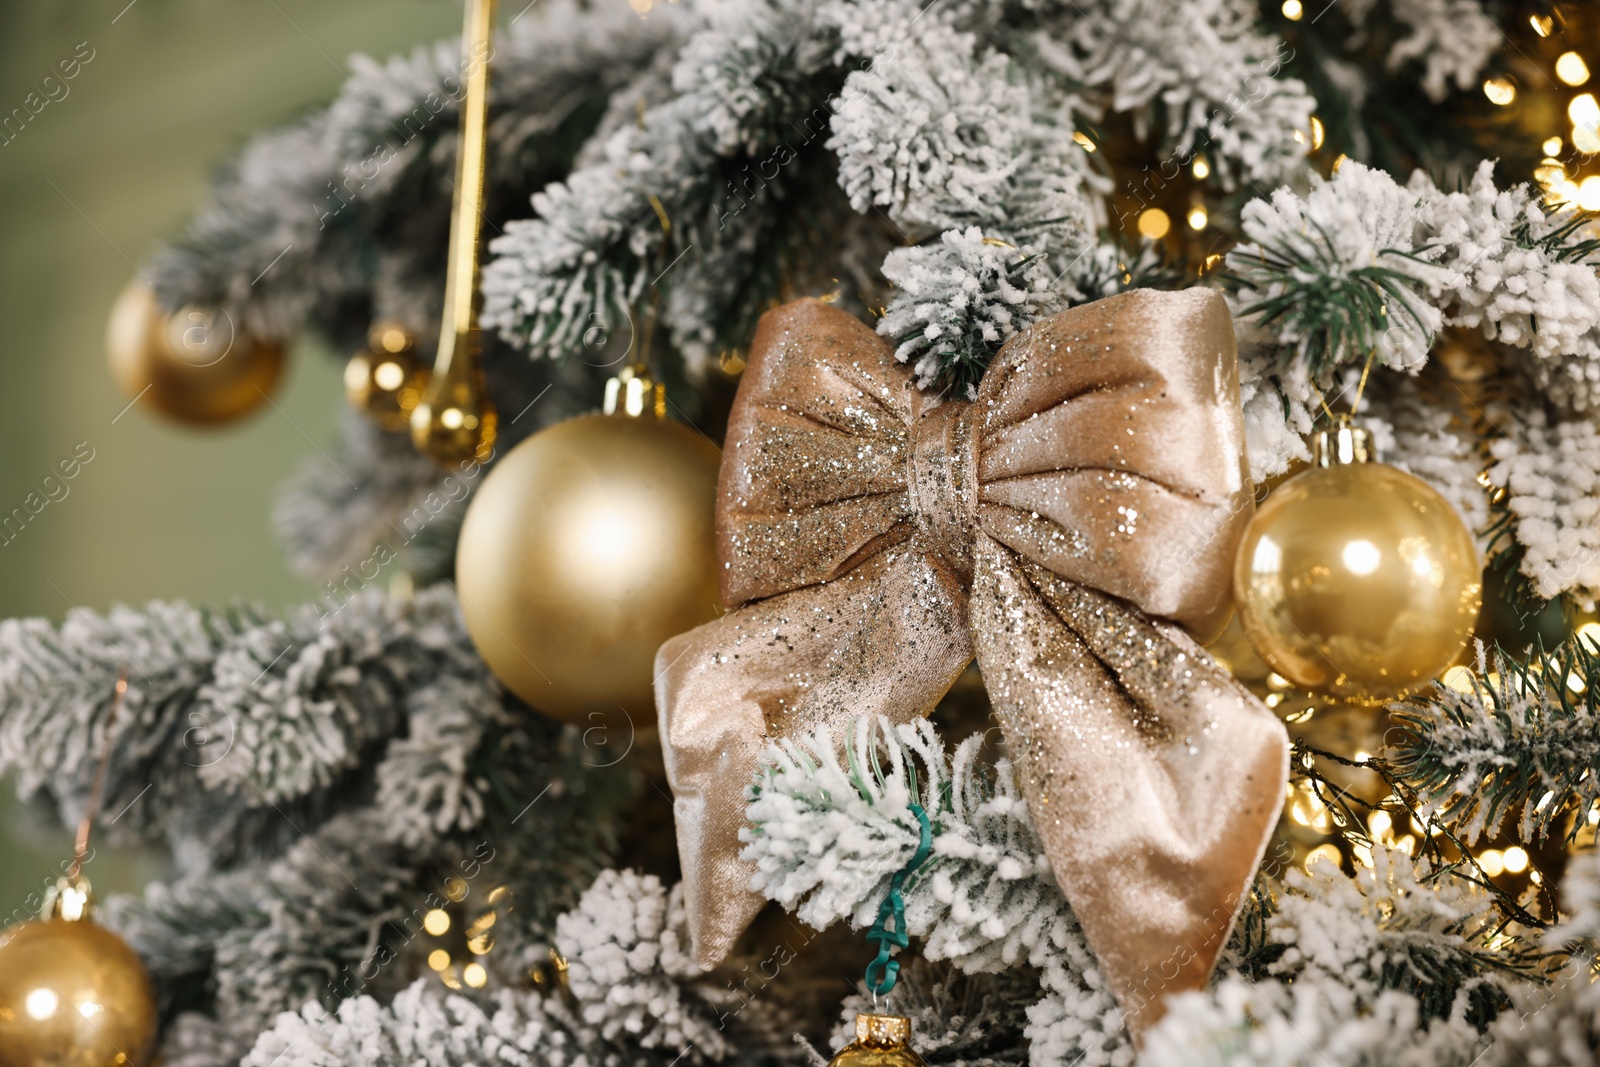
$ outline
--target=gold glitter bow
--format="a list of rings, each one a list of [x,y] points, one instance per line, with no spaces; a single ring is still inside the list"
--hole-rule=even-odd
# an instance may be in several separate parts
[[[879,714],[899,723],[928,713],[975,654],[1050,864],[1135,1032],[1159,1016],[1164,995],[1203,986],[1247,891],[1278,813],[1288,764],[1283,726],[1189,636],[1212,637],[1228,617],[1234,548],[1251,513],[1231,316],[1214,291],[1127,292],[1038,323],[1003,346],[971,401],[938,401],[918,391],[885,342],[854,316],[814,300],[795,301],[762,317],[731,416],[719,486],[717,523],[722,598],[735,611],[666,643],[658,653],[656,691],[696,958],[707,968],[725,957],[762,904],[739,852],[747,789],[769,742]]]

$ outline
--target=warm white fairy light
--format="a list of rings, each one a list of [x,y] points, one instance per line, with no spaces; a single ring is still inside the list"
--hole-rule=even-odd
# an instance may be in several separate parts
[[[1556,62],[1555,69],[1557,76],[1565,83],[1572,86],[1579,86],[1584,84],[1589,80],[1590,71],[1584,60],[1575,52],[1569,51],[1560,56]]]
[[[1517,94],[1514,84],[1506,78],[1500,77],[1494,77],[1486,80],[1483,84],[1483,90],[1487,98],[1494,104],[1498,106],[1509,106],[1515,99]]]

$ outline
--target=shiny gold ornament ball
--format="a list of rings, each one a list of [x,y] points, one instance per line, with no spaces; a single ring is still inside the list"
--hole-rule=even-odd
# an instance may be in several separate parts
[[[716,616],[718,599],[713,522],[720,452],[694,429],[650,415],[590,415],[569,420],[532,435],[499,461],[471,501],[459,540],[455,567],[461,604],[471,638],[495,675],[528,704],[557,718],[583,723],[593,711],[608,715],[621,709],[638,728],[654,725],[653,660],[661,643]]]
[[[367,348],[350,358],[346,364],[343,381],[346,400],[352,408],[369,416],[384,430],[395,433],[409,429],[412,412],[420,402],[429,381],[431,366],[417,357],[413,335],[395,323],[378,323],[370,332]]]
[[[1235,599],[1243,627],[1260,656],[1293,684],[1354,702],[1376,704],[1422,688],[1455,660],[1473,632],[1481,601],[1481,569],[1473,537],[1451,505],[1427,484],[1393,467],[1375,462],[1354,462],[1311,469],[1283,483],[1268,498],[1247,529],[1235,564]]]
[[[144,1067],[151,1053],[157,1026],[157,1007],[150,981],[138,956],[118,936],[89,919],[51,918],[20,924],[0,935],[0,1063],[8,1067]]]
[[[206,425],[229,422],[246,415],[267,401],[280,379],[284,361],[283,345],[243,335],[225,312],[186,308],[170,316],[162,310],[152,289],[137,278],[126,287],[113,306],[107,328],[107,351],[112,375],[131,401],[150,405],[168,417],[184,423]]]
[[[856,1039],[838,1052],[829,1063],[829,1067],[926,1067],[925,1062],[910,1046],[910,1022],[908,1017],[861,1013],[856,1017]]]

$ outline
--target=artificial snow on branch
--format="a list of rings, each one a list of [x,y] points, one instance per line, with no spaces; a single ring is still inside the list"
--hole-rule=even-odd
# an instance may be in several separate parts
[[[1563,417],[1533,403],[1503,405],[1495,411],[1495,425],[1503,435],[1490,442],[1487,481],[1505,492],[1501,504],[1521,557],[1517,565],[1538,597],[1549,599],[1570,593],[1585,607],[1592,606],[1600,592],[1600,462],[1600,429],[1591,416]]]
[[[1390,43],[1386,63],[1390,72],[1416,60],[1421,66],[1420,85],[1435,103],[1444,100],[1452,90],[1463,91],[1475,88],[1487,63],[1506,41],[1499,27],[1485,13],[1478,0],[1387,0],[1387,13],[1405,32]],[[1348,19],[1357,28],[1370,21],[1378,0],[1352,0],[1345,5]]]
[[[1371,862],[1348,878],[1331,862],[1316,862],[1309,871],[1289,869],[1267,922],[1269,943],[1279,950],[1260,982],[1226,974],[1213,989],[1172,997],[1169,1013],[1147,1036],[1143,1063],[1163,1067],[1197,1064],[1259,1067],[1327,1062],[1337,1067],[1390,1067],[1397,1064],[1445,1064],[1468,1067],[1493,1043],[1483,1032],[1503,1019],[1518,997],[1530,996],[1544,980],[1543,959],[1536,949],[1507,931],[1488,894],[1466,880],[1380,845],[1371,849]]]
[[[977,227],[946,231],[936,244],[896,249],[883,262],[884,277],[898,288],[876,330],[896,345],[895,358],[910,363],[919,387],[971,398],[990,360],[1002,344],[1028,325],[1066,305],[1065,293],[1054,287],[1056,278],[1043,250],[1030,246],[1018,247],[1003,239],[988,237]]]
[[[1081,3],[1032,0],[1026,5],[1037,12],[1041,23],[1027,34],[1026,43],[1032,58],[1060,78],[1066,91],[1073,94],[1072,114],[1082,124],[1098,125],[1113,113],[1131,113],[1137,135],[1154,139],[1158,150],[1182,167],[1197,155],[1204,155],[1225,188],[1248,182],[1270,185],[1305,175],[1306,132],[1316,103],[1299,80],[1283,76],[1283,66],[1293,53],[1284,41],[1257,28],[1258,8],[1248,0],[1095,0]],[[1162,165],[1160,176],[1169,179],[1177,173]]]
[[[655,876],[609,870],[602,873],[573,910],[556,919],[555,948],[568,962],[569,987],[579,1006],[577,1014],[605,1040],[686,1053],[693,1048],[696,1058],[722,1059],[732,1051],[729,1034],[723,1033],[715,1006],[702,996],[685,998],[684,986],[705,976],[688,952],[687,922],[681,885],[667,892]]]
[[[58,630],[39,619],[0,622],[0,767],[15,770],[20,794],[48,793],[71,815],[83,805],[104,733],[104,719],[118,669],[128,665],[127,717],[118,724],[106,787],[106,808],[127,814],[105,830],[115,838],[161,835],[205,848],[220,862],[272,850],[286,838],[275,804],[301,806],[310,826],[317,817],[317,800],[381,758],[384,742],[406,724],[407,702],[426,714],[430,697],[427,686],[453,676],[477,685],[479,706],[499,708],[481,661],[471,651],[448,585],[403,604],[372,590],[331,597],[279,621],[250,608],[218,613],[158,602],[141,611],[115,607],[107,616],[76,610]]]
[[[1480,644],[1472,688],[1464,690],[1438,684],[1393,709],[1396,730],[1391,734],[1385,762],[1403,783],[1415,792],[1429,813],[1471,843],[1503,830],[1527,841],[1574,834],[1600,799],[1600,717],[1596,713],[1596,686],[1600,684],[1600,659],[1585,638],[1574,638],[1550,653],[1538,648],[1523,660],[1498,649],[1488,653]]]
[[[463,59],[459,39],[450,38],[383,62],[355,56],[345,87],[330,106],[283,130],[257,139],[216,180],[210,201],[179,240],[156,256],[147,269],[165,303],[225,305],[253,332],[286,338],[310,327],[348,346],[364,337],[373,316],[397,320],[422,337],[436,331],[442,290],[464,64],[494,63],[487,200],[497,219],[543,184],[565,174],[575,153],[604,111],[607,100],[677,36],[680,27],[667,20],[641,20],[624,6],[579,4],[560,0],[511,23],[489,57]]]
[[[805,4],[784,0],[741,3],[709,2],[694,5],[694,13],[669,8],[693,29],[671,72],[673,96],[641,112],[636,123],[619,128],[606,139],[602,159],[535,193],[534,218],[510,223],[490,248],[496,255],[483,272],[484,322],[537,357],[561,357],[580,351],[596,328],[622,334],[645,328],[642,316],[647,289],[692,286],[701,299],[669,307],[664,322],[691,378],[705,372],[729,315],[741,323],[752,318],[746,304],[763,305],[772,293],[747,291],[745,273],[786,188],[817,179],[830,102],[844,76],[832,60],[834,38]],[[708,304],[707,296],[724,292],[722,304]]]
[[[364,1067],[375,1062],[425,1062],[431,1067],[501,1063],[525,1067],[592,1067],[610,1064],[719,1063],[737,1047],[738,1028],[724,1032],[713,986],[686,953],[687,938],[680,888],[668,893],[656,878],[627,871],[604,871],[573,909],[556,919],[555,948],[567,964],[568,995],[503,990],[493,994],[451,994],[435,978],[416,981],[386,1005],[367,995],[342,1001],[332,1013],[316,1003],[280,1015],[242,1062],[242,1067]]]
[[[1072,130],[1051,119],[1041,93],[1002,52],[981,49],[974,35],[958,31],[938,14],[906,25],[904,35],[845,81],[828,146],[839,154],[840,180],[857,212],[881,208],[912,239],[925,239],[940,231],[975,225],[997,228],[1021,240],[1046,221],[1062,230],[1087,221],[1092,210],[1083,192],[1084,153],[1071,142]],[[1038,186],[1036,176],[1058,171],[1063,180],[1054,188]]]
[[[1040,970],[1044,999],[1028,1010],[1031,1064],[1123,1065],[1132,1063],[1132,1048],[1116,1004],[1050,870],[1008,763],[980,765],[981,736],[966,740],[951,756],[926,720],[895,727],[882,720],[863,719],[852,729],[841,764],[832,739],[821,730],[801,744],[785,742],[768,750],[771,761],[752,788],[744,857],[758,866],[754,887],[818,929],[847,918],[860,928],[873,922],[891,877],[916,850],[921,830],[909,804],[920,803],[933,825],[933,853],[904,883],[906,928],[928,960],[946,960],[966,972],[996,971],[1025,964]]]
[[[1575,208],[1549,212],[1525,185],[1503,192],[1494,185],[1492,163],[1482,163],[1464,191],[1444,193],[1419,172],[1404,187],[1382,172],[1347,161],[1330,181],[1317,180],[1303,198],[1285,189],[1246,205],[1241,216],[1246,242],[1230,252],[1251,468],[1258,479],[1280,472],[1293,460],[1307,458],[1297,436],[1308,430],[1340,367],[1373,356],[1379,366],[1412,373],[1420,369],[1441,326],[1452,325],[1478,330],[1513,356],[1512,363],[1550,402],[1579,413],[1591,407],[1590,384],[1600,380],[1600,257]]]

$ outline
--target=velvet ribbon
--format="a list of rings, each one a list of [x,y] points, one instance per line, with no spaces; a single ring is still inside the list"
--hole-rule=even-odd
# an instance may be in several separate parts
[[[1202,987],[1232,927],[1279,813],[1287,771],[1287,738],[1279,721],[1199,647],[1227,621],[1234,550],[1251,513],[1232,323],[1220,295],[1197,290],[1128,292],[1042,320],[1004,344],[970,400],[941,400],[918,390],[887,344],[854,316],[812,299],[770,310],[761,320],[731,416],[719,486],[717,533],[725,616],[665,643],[657,657],[656,695],[696,958],[708,968],[726,957],[763,902],[739,853],[746,795],[768,743],[826,726],[842,741],[847,723],[868,714],[903,722],[928,713],[975,655],[1046,856],[1135,1035],[1161,1014],[1164,996]]]

